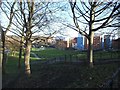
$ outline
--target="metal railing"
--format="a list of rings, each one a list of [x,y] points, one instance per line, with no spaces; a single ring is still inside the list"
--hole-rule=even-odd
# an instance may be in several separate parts
[[[102,88],[112,88],[110,89],[115,88],[120,88],[120,68],[118,68],[116,72],[113,74],[111,78],[102,85]],[[116,86],[116,84],[117,84],[117,85]]]

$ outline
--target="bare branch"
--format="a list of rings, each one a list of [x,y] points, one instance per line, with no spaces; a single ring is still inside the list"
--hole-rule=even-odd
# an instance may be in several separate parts
[[[115,11],[119,8],[120,8],[120,5],[116,6],[118,4],[116,4],[113,9],[111,13],[107,19],[106,18],[106,22],[105,20],[104,23],[100,26],[95,29],[92,30],[95,31],[96,31],[105,26],[107,26],[105,25],[109,22],[110,18],[112,18]]]
[[[85,30],[79,29],[75,27],[72,25],[61,23],[64,25],[78,32],[88,38],[88,34],[86,32],[86,28],[85,26]]]

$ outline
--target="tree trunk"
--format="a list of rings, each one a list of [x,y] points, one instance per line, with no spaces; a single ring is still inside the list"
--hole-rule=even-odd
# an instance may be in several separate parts
[[[93,43],[94,31],[92,31],[90,36],[89,40],[88,53],[88,58],[90,66],[91,67],[93,67]]]
[[[5,74],[6,72],[5,66],[6,62],[5,53],[5,33],[2,29],[2,73]]]
[[[18,69],[22,68],[21,67],[21,63],[22,53],[22,46],[20,46],[19,53],[18,65]]]
[[[2,63],[2,53],[0,49],[0,63]],[[2,32],[2,29],[0,25],[0,33],[1,37],[0,37],[2,40],[2,34],[1,36]],[[0,47],[2,47],[2,41],[0,41]],[[1,68],[2,69],[2,64],[0,64]],[[1,71],[2,71],[3,70],[1,70]]]
[[[89,30],[89,46],[87,47],[89,47],[88,51],[89,55],[89,62],[91,69],[93,66],[93,41],[94,35],[94,31],[91,31],[94,29],[93,25],[94,27],[95,14],[96,5],[94,4],[96,3],[95,1],[91,7],[90,14]]]
[[[22,36],[20,44],[19,54],[18,65],[18,69],[22,68],[21,67],[21,62],[22,56],[22,52],[23,48],[22,50],[23,46],[23,43],[24,37]]]
[[[30,56],[31,44],[32,44],[30,40],[26,40],[26,44],[25,55],[25,59],[24,57],[25,63],[25,74],[28,76],[30,76],[31,72],[30,67]]]

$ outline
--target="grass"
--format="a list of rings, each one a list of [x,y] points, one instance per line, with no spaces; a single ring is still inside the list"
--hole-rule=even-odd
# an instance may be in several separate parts
[[[118,67],[118,64],[112,63],[114,64],[97,65],[92,69],[85,65],[81,65],[69,63],[65,64],[66,63],[61,63],[49,65],[46,65],[39,63],[35,64],[33,64],[31,65],[32,73],[32,77],[29,79],[25,79],[27,78],[23,75],[18,82],[17,81],[15,87],[53,87],[63,87],[68,88],[89,87],[98,87],[113,74]],[[48,49],[44,49],[46,50],[39,51],[33,50],[33,52],[39,55],[47,58],[58,57],[62,56],[67,55],[67,56],[72,55],[73,61],[76,57],[84,59],[86,58],[86,52],[82,52],[71,50],[66,50]],[[11,80],[14,80],[15,76],[16,78],[19,72],[17,67],[18,63],[18,53],[14,56],[9,55],[6,66],[7,74],[3,76],[3,85]],[[109,52],[103,51],[102,52],[98,52],[94,53],[95,55],[95,57],[93,58],[97,59],[101,58],[100,55],[104,58],[110,58],[111,53],[114,58],[120,54],[120,52]],[[34,56],[31,56],[31,62],[37,60]],[[22,65],[24,63],[23,56],[21,61]],[[24,71],[24,66],[22,66],[21,71]],[[69,59],[71,58],[67,58]]]
[[[32,67],[32,77],[30,78],[29,79],[24,76],[20,77],[19,81],[14,85],[17,88],[49,88],[97,88],[102,86],[102,84],[108,80],[116,70],[118,68],[118,64],[113,64],[97,65],[93,67],[95,68],[89,68],[88,66],[84,65],[74,64],[70,63],[64,64],[66,63],[60,63],[48,65],[42,65],[39,63],[33,66]]]
[[[11,55],[10,53],[7,59],[6,66],[6,73],[7,74],[3,75],[3,79],[2,82],[3,80],[3,85],[8,83],[8,82],[12,80],[16,77],[17,77],[17,76],[19,73],[19,71],[21,72],[25,71],[24,70],[24,60],[22,55],[21,65],[21,69],[19,70],[18,67],[18,53],[16,53],[16,56],[11,56]],[[36,58],[32,57],[30,59],[31,62],[37,60]]]
[[[7,65],[5,66],[10,68],[6,68],[8,73],[15,73],[15,72],[19,70],[17,70],[18,62],[18,57],[14,56],[9,56],[6,64]],[[23,59],[22,58],[21,63],[23,63]],[[13,68],[14,66],[14,70]]]
[[[8,56],[8,59],[6,63],[6,74],[1,77],[3,78],[2,81],[3,84],[2,84],[4,88],[4,84],[5,85],[15,78],[15,76],[16,78],[19,72],[17,65],[18,63],[18,58],[13,56]],[[22,61],[23,61],[23,60],[22,59]]]
[[[65,56],[66,54],[67,59],[70,59],[70,55],[72,56],[72,60],[74,60],[76,57],[76,55],[78,59],[87,59],[87,55],[86,54],[88,53],[84,52],[81,52],[73,50],[60,50],[52,48],[48,48],[44,50],[38,51],[37,52],[35,48],[33,48],[32,52],[36,53],[40,58],[40,56],[44,57],[49,58],[49,59],[54,57],[58,57]],[[11,53],[9,56],[7,62],[7,66],[5,66],[9,68],[6,68],[8,73],[13,73],[11,72],[15,73],[17,71],[18,59],[18,52],[16,52],[16,56],[11,56]],[[110,59],[117,57],[117,59],[120,54],[120,50],[119,52],[111,52],[103,51],[101,52],[94,52],[94,58],[95,60],[100,59],[104,59],[107,58],[105,59],[109,58],[108,59],[112,58]],[[31,62],[34,61],[39,60],[37,59],[33,56],[31,55],[30,59],[32,60],[30,60]],[[21,63],[23,64],[24,62],[23,57],[24,59],[23,55],[22,58]],[[13,71],[13,67],[15,67],[14,69]]]
[[[83,52],[74,50],[60,50],[53,48],[47,48],[44,50],[40,50],[39,52],[37,48],[37,50],[34,48],[32,52],[36,53],[39,57],[43,57],[47,59],[55,58],[56,56],[56,58],[60,57],[64,57],[65,59],[65,55],[67,59],[73,58],[71,59],[75,60],[77,60],[75,59],[80,60],[86,60],[87,58],[87,52]],[[102,60],[107,59],[117,59],[120,57],[119,54],[120,56],[120,51],[116,52],[118,51],[108,51],[110,52],[106,51],[94,51],[94,60],[97,60],[104,59]]]
[[[16,53],[16,56],[13,56],[9,55],[6,63],[6,67],[7,73],[16,73],[18,70],[18,57]],[[31,61],[39,60],[34,57],[30,57],[30,61],[33,62]],[[22,55],[21,64],[22,66],[24,63],[24,57]],[[14,70],[13,68],[14,66]]]
[[[94,52],[94,58],[95,60],[102,59],[100,60],[104,59],[102,60],[109,59],[119,59],[120,57],[120,51],[101,51],[97,52]]]
[[[36,51],[34,48],[32,52],[36,53],[39,57],[45,57],[47,60],[48,58],[51,59],[49,58],[59,57],[67,55],[73,55],[78,53],[78,51],[70,50],[60,50],[53,48],[47,48],[44,50]]]

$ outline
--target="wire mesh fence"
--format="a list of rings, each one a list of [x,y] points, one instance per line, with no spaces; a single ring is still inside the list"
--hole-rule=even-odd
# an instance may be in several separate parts
[[[103,83],[102,88],[112,88],[110,89],[116,88],[120,88],[120,69],[119,67],[115,73],[113,73],[113,74],[110,79],[109,79],[105,82]]]

